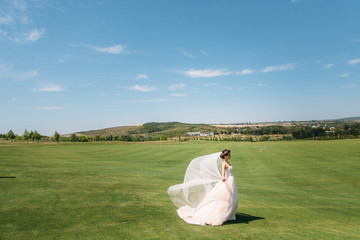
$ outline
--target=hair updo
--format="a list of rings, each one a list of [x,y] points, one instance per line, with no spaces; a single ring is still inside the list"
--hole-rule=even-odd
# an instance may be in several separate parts
[[[221,154],[220,157],[220,158],[224,159],[227,155],[230,155],[230,150],[226,149],[224,149]]]

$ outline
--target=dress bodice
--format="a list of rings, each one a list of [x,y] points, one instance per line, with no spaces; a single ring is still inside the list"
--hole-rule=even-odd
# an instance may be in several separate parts
[[[230,166],[229,167],[225,169],[225,175],[226,177],[233,176],[233,168],[234,167]]]

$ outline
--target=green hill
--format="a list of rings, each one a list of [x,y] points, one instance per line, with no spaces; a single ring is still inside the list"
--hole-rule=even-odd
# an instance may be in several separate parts
[[[188,132],[198,132],[205,133],[216,132],[221,131],[221,128],[206,124],[194,124],[175,122],[151,122],[138,126],[124,126],[87,131],[79,132],[75,133],[78,135],[93,136],[119,135],[146,135],[155,136],[164,135],[168,137],[186,136]]]
[[[119,127],[114,127],[96,130],[84,131],[80,132],[76,132],[76,135],[95,136],[100,136],[117,135],[124,135],[129,134],[130,131],[134,131],[136,129],[140,127],[141,126],[117,126]],[[69,133],[68,135],[70,135]]]
[[[334,124],[337,122],[359,122],[360,117],[353,117],[349,118],[345,118],[333,120],[322,120],[300,121],[269,122],[257,123],[220,124],[216,125],[204,124],[195,124],[175,122],[151,122],[143,124],[128,126],[121,126],[89,131],[76,132],[76,135],[82,135],[91,137],[98,136],[106,136],[113,135],[111,136],[130,135],[155,136],[177,137],[182,136],[187,136],[187,132],[192,132],[209,133],[214,132],[229,131],[229,127],[251,127],[253,128],[271,125],[280,125],[289,127],[290,126],[297,125],[320,124],[322,123],[327,124]],[[62,136],[71,136],[69,134]]]

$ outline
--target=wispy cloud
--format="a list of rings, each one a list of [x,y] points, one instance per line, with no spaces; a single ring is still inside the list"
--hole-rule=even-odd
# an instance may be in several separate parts
[[[3,36],[1,40],[8,40],[19,43],[26,42],[34,42],[43,37],[45,32],[45,28],[37,28],[34,23],[33,17],[38,15],[37,10],[42,8],[44,4],[49,4],[44,1],[34,1],[14,0],[10,0],[0,6],[0,25],[2,25],[2,29],[1,32]]]
[[[115,45],[107,47],[99,47],[90,45],[89,48],[98,52],[103,53],[118,54],[123,53],[123,52],[126,47],[120,44],[116,45]]]
[[[186,88],[186,84],[182,83],[178,83],[176,84],[172,84],[168,89],[172,91],[173,91],[181,89],[185,89]]]
[[[277,71],[281,71],[290,70],[294,68],[295,67],[295,63],[289,63],[285,64],[272,66],[269,66],[263,69],[262,72],[264,73]]]
[[[326,64],[323,68],[327,69],[331,69],[334,65],[335,64]]]
[[[181,71],[181,73],[189,77],[194,78],[208,78],[213,77],[224,76],[232,74],[232,72],[231,71],[221,70],[217,70],[209,69],[199,70],[191,69],[187,71]]]
[[[6,16],[4,17],[0,17],[0,24],[2,25],[6,25],[10,24],[14,21],[12,17],[10,16]]]
[[[185,56],[188,57],[193,58],[197,58],[205,56],[207,56],[207,52],[203,51],[201,51],[201,53],[196,55],[188,52],[187,51],[183,49],[179,49],[180,53]]]
[[[136,76],[136,79],[147,79],[148,77],[148,75],[146,74],[140,74]]]
[[[132,102],[140,103],[144,103],[157,102],[168,102],[173,100],[167,99],[143,99],[141,100],[133,100]]]
[[[8,33],[7,32],[0,29],[0,40],[8,39],[7,38]]]
[[[219,84],[217,83],[206,83],[201,86],[208,87],[215,86],[219,86]]]
[[[43,106],[41,107],[37,107],[38,110],[63,110],[68,109],[64,107],[54,106]]]
[[[225,88],[223,89],[232,90],[233,88],[234,87],[226,86],[222,88]]]
[[[9,64],[1,60],[0,61],[0,73],[8,72],[9,71],[13,68],[13,64]]]
[[[349,76],[351,74],[349,73],[345,73],[338,76],[344,78]]]
[[[46,86],[42,86],[38,88],[33,89],[34,92],[61,92],[66,90],[66,89],[59,85],[44,85]]]
[[[258,83],[257,86],[260,87],[264,87],[268,85],[262,83]]]
[[[38,40],[38,39],[42,38],[45,32],[45,29],[43,28],[39,30],[37,29],[35,29],[31,30],[31,32],[27,34],[25,34],[24,40],[27,41],[33,41],[33,42]]]
[[[26,80],[30,78],[33,78],[39,75],[39,71],[37,70],[30,70],[32,71],[17,72],[10,74],[16,82],[17,81],[22,81]]]
[[[349,85],[341,86],[340,88],[344,89],[355,88],[359,86],[356,84],[351,84],[353,85]]]
[[[0,79],[6,79],[17,82],[18,81],[22,81],[35,77],[39,74],[39,71],[37,70],[23,71],[19,71],[14,69],[14,65],[12,64],[7,63],[1,60],[0,61]]]
[[[255,73],[255,70],[251,69],[245,69],[239,72],[234,73],[237,75],[247,75]]]
[[[347,62],[352,65],[356,65],[356,64],[360,63],[360,59],[353,59]]]
[[[130,89],[139,91],[144,92],[148,92],[157,90],[157,87],[150,86],[146,85],[140,86],[141,85],[136,85],[132,87],[130,87]]]
[[[168,94],[171,96],[179,97],[183,97],[187,96],[187,94],[179,93],[176,93],[172,94]]]

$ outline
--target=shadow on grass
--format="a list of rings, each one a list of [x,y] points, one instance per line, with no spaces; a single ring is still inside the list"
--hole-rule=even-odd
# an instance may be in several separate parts
[[[245,223],[247,224],[252,221],[257,220],[264,219],[266,218],[254,216],[248,214],[242,213],[236,213],[236,220],[228,221],[223,224],[230,224]]]
[[[0,178],[17,178],[14,176],[0,176]]]

